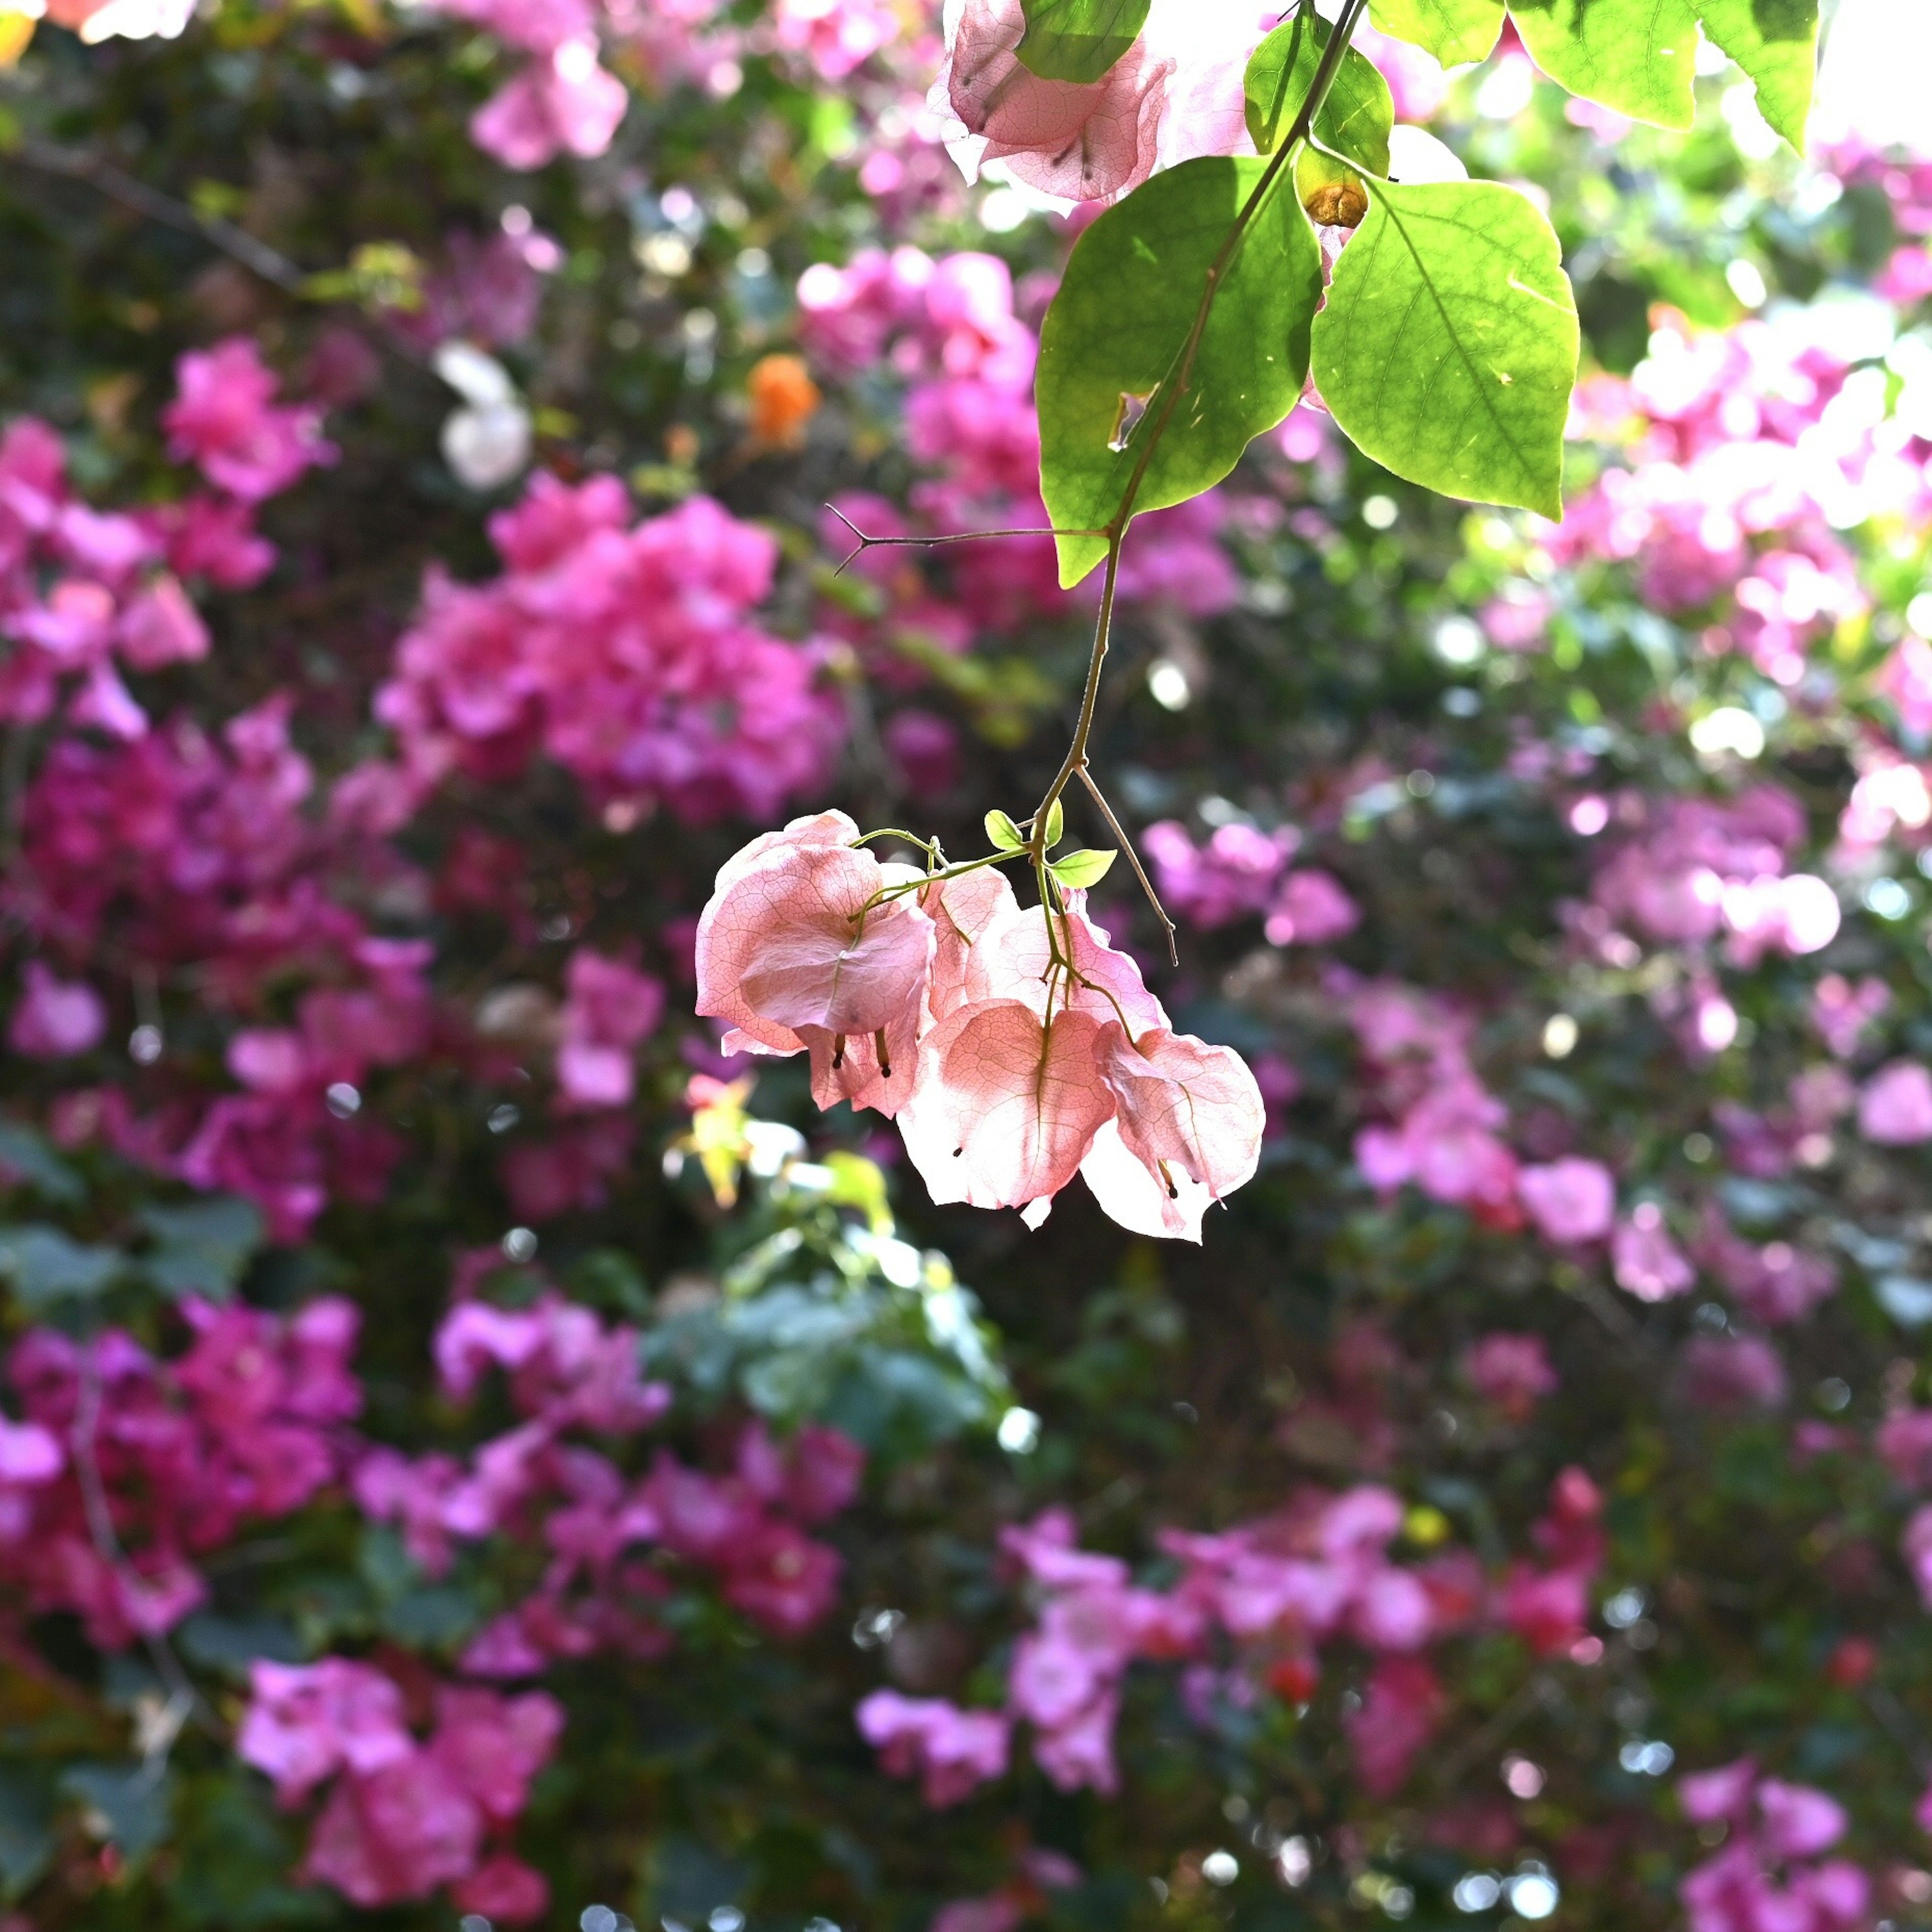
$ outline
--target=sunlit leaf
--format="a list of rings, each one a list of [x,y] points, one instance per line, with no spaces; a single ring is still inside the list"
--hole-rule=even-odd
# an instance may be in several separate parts
[[[1071,852],[1054,862],[1050,868],[1058,883],[1069,890],[1085,890],[1098,883],[1106,875],[1118,855],[1114,850],[1084,848]]]
[[[1340,257],[1313,335],[1315,381],[1336,422],[1359,448],[1397,475],[1448,495],[1524,507],[1560,517],[1563,434],[1580,352],[1576,310],[1556,236],[1538,208],[1516,190],[1490,182],[1370,186],[1370,211]]]
[[[1817,0],[1702,0],[1700,9],[1706,33],[1756,82],[1758,104],[1769,125],[1802,152],[1815,80],[1819,22]]]
[[[1258,149],[1268,154],[1286,136],[1299,113],[1331,32],[1328,22],[1298,13],[1270,33],[1251,56],[1245,75],[1246,116],[1249,132]],[[1314,123],[1314,134],[1322,145],[1378,176],[1388,173],[1394,106],[1388,85],[1371,62],[1352,48],[1346,52]]]
[[[1503,0],[1371,0],[1370,22],[1379,31],[1424,48],[1447,67],[1486,59],[1496,46],[1504,19]]]
[[[1090,84],[1101,79],[1125,54],[1138,34],[1150,10],[1150,0],[1024,0],[1026,30],[1013,51],[1022,65],[1040,79]]]
[[[987,812],[982,822],[988,839],[998,850],[1012,851],[1020,850],[1026,842],[1008,813],[995,808]]]
[[[1697,36],[1694,0],[1512,0],[1510,13],[1527,50],[1538,67],[1571,92],[1639,120],[1671,128],[1688,129],[1695,113],[1693,91]]]
[[[1258,159],[1211,157],[1191,160],[1156,176],[1094,223],[1081,238],[1043,326],[1036,394],[1041,426],[1042,493],[1054,524],[1067,532],[1103,526],[1118,514],[1131,478],[1146,460],[1135,509],[1150,510],[1195,496],[1227,476],[1252,438],[1284,418],[1306,379],[1310,324],[1320,294],[1320,259],[1313,236],[1290,194],[1275,193],[1261,208],[1226,269],[1181,394],[1168,411],[1162,387],[1176,382],[1212,266],[1266,164]],[[1079,582],[1107,554],[1106,537],[1064,534],[1057,539],[1063,585]],[[1149,455],[1146,438],[1165,415],[1165,430]]]

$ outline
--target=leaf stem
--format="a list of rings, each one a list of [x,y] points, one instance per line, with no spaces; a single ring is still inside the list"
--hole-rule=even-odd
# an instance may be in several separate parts
[[[1103,587],[1078,718],[1068,752],[1034,814],[1029,847],[1039,870],[1044,871],[1044,827],[1051,808],[1073,778],[1078,776],[1100,806],[1167,933],[1171,956],[1174,953],[1174,927],[1161,906],[1136,852],[1088,774],[1088,748],[1101,675],[1109,644],[1122,544],[1154,452],[1190,382],[1216,296],[1249,228],[1291,164],[1294,150],[1310,134],[1314,121],[1334,80],[1370,0],[1346,0],[1294,121],[1236,216],[1208,270],[1202,298],[1171,376],[1163,382],[1158,404],[1146,411],[1136,433],[1141,438],[1136,458],[1114,514],[1100,532],[1108,538]]]

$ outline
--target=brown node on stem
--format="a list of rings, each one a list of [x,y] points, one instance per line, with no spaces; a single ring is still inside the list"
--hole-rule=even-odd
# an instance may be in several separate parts
[[[1304,203],[1310,219],[1319,225],[1352,229],[1360,225],[1368,210],[1368,200],[1361,186],[1354,182],[1326,182],[1312,190]]]

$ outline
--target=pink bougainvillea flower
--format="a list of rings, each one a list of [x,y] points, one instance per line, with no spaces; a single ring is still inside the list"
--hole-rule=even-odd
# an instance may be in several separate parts
[[[1757,1801],[1766,1847],[1775,1858],[1788,1858],[1810,1856],[1831,1846],[1844,1834],[1848,1820],[1844,1808],[1826,1794],[1815,1789],[1767,1778],[1757,1789]]]
[[[634,1090],[634,1049],[656,1028],[662,1015],[664,995],[662,984],[624,962],[584,948],[574,953],[566,971],[566,998],[561,1014],[562,1034],[557,1052],[557,1082],[568,1100],[584,1108],[628,1106]]]
[[[1088,1013],[1098,1020],[1114,1019],[1135,1034],[1169,1025],[1165,1009],[1144,985],[1139,968],[1132,957],[1111,946],[1108,934],[1086,916],[1084,893],[1074,893],[1054,922],[1061,956],[1070,961],[1075,973],[1070,986],[1064,974],[1054,976],[1053,1004]],[[1008,896],[1006,910],[988,922],[972,956],[964,983],[967,1000],[1020,999],[1043,1018],[1046,1012],[1054,947],[1041,908],[1020,908]]]
[[[1463,1353],[1461,1364],[1464,1374],[1476,1392],[1512,1421],[1527,1420],[1538,1399],[1554,1392],[1560,1384],[1540,1336],[1495,1331],[1481,1337]]]
[[[1162,112],[1174,64],[1151,54],[1144,40],[1138,40],[1102,80],[1084,84],[1040,79],[1022,65],[1014,51],[1026,27],[1021,0],[965,0],[951,35],[948,59],[934,84],[928,104],[950,127],[946,147],[970,179],[987,160],[1002,160],[1016,178],[1042,192],[1078,202],[1111,199],[1146,179],[1156,166]]]
[[[1035,1226],[1053,1195],[1070,1182],[1115,1103],[1099,1066],[1105,1028],[1093,1015],[1078,1010],[1058,1012],[1049,1025],[1022,1000],[1002,998],[962,1008],[935,1028],[921,1048],[918,1084],[899,1119],[907,1148],[935,1202],[1029,1209]]]
[[[1640,1202],[1616,1226],[1612,1237],[1612,1270],[1618,1285],[1642,1301],[1659,1301],[1686,1292],[1695,1282],[1695,1270],[1670,1234],[1661,1209],[1654,1202]]]
[[[858,830],[842,813],[830,812],[794,820],[782,831],[757,839],[721,868],[712,896],[700,920],[695,949],[699,1013],[730,1022],[724,1049],[785,1055],[808,1049],[812,1057],[814,1096],[823,1107],[845,1099],[894,1114],[910,1095],[918,1064],[916,1049],[935,944],[934,922],[911,893],[866,908],[880,889],[917,875],[886,868],[868,851],[854,847]]]
[[[927,1005],[934,1022],[946,1018],[972,997],[971,988],[985,984],[984,954],[974,952],[991,932],[1003,931],[1020,912],[1008,879],[996,868],[987,867],[952,878],[920,896],[936,929],[936,945]]]
[[[208,350],[184,354],[177,365],[178,394],[161,413],[172,456],[195,461],[212,484],[248,502],[258,502],[288,488],[309,466],[334,462],[337,452],[320,434],[321,412],[311,407],[278,406],[274,400],[279,385],[251,338],[234,336]]]
[[[450,1886],[451,1902],[464,1915],[477,1915],[494,1923],[521,1926],[539,1919],[549,1907],[550,1888],[544,1876],[510,1852],[497,1852],[486,1857],[469,1876]]]
[[[605,152],[627,110],[629,96],[622,81],[600,66],[595,40],[588,37],[569,40],[533,58],[472,117],[470,131],[477,145],[507,167],[524,172],[543,166],[562,152],[589,158]]]
[[[1102,1031],[1101,1072],[1117,1111],[1111,1134],[1103,1128],[1082,1163],[1082,1174],[1109,1216],[1136,1232],[1199,1241],[1205,1208],[1244,1184],[1257,1166],[1266,1108],[1252,1075],[1234,1051],[1156,1028],[1131,1041],[1118,1022]]]
[[[1544,1165],[1525,1166],[1517,1179],[1520,1193],[1524,1206],[1547,1240],[1566,1244],[1600,1238],[1610,1232],[1615,1204],[1614,1180],[1602,1163],[1586,1159],[1568,1157]]]
[[[1007,1767],[1010,1720],[1002,1712],[963,1709],[944,1700],[909,1698],[889,1689],[873,1692],[860,1704],[854,1715],[862,1736],[880,1754],[884,1768],[892,1776],[921,1775],[925,1801],[936,1809],[959,1802],[979,1784],[1003,1776]]]
[[[1932,1139],[1932,1074],[1916,1062],[1900,1060],[1883,1067],[1868,1082],[1859,1097],[1858,1130],[1865,1138],[1883,1144],[1910,1145]]]
[[[22,968],[23,992],[9,1022],[8,1042],[14,1052],[32,1058],[52,1059],[87,1052],[98,1044],[106,1032],[106,1006],[94,988],[84,981],[58,980],[40,960],[28,959]]]

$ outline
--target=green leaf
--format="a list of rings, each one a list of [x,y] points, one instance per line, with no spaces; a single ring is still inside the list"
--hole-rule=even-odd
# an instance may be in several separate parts
[[[1082,848],[1069,854],[1052,864],[1050,869],[1058,883],[1070,891],[1090,888],[1106,874],[1118,855],[1114,850]]]
[[[1026,29],[1014,50],[1018,59],[1030,72],[1042,79],[1084,84],[1100,81],[1127,51],[1144,26],[1151,0],[1022,0]]]
[[[142,1210],[140,1220],[156,1239],[156,1250],[144,1258],[144,1271],[158,1287],[172,1298],[194,1293],[218,1300],[230,1297],[250,1258],[262,1244],[265,1232],[262,1216],[252,1203],[236,1196],[219,1196],[172,1208],[150,1205]]]
[[[1058,844],[1064,834],[1064,816],[1063,801],[1056,796],[1048,808],[1046,821],[1044,848],[1049,851]]]
[[[1026,842],[1015,823],[1006,812],[996,809],[987,812],[982,822],[987,837],[994,848],[1003,852],[1021,850]]]
[[[1755,82],[1760,109],[1772,128],[1801,153],[1803,150],[1815,76],[1819,20],[1817,0],[1702,0],[1700,9],[1706,33]]]
[[[1376,30],[1424,48],[1446,67],[1485,60],[1494,50],[1504,20],[1503,0],[1372,0],[1370,20]]]
[[[31,1777],[23,1766],[0,1770],[0,1898],[10,1900],[21,1896],[38,1881],[52,1858],[55,1847],[53,1827],[54,1807],[37,1778]]]
[[[1556,236],[1540,211],[1522,194],[1496,183],[1472,182],[1409,186],[1372,183],[1370,212],[1337,261],[1326,306],[1314,324],[1314,376],[1324,401],[1356,446],[1397,475],[1450,496],[1524,507],[1559,518],[1563,436],[1580,348],[1576,310]]]
[[[61,1788],[88,1809],[90,1828],[112,1840],[125,1857],[137,1862],[158,1847],[167,1837],[172,1816],[172,1784],[164,1766],[148,1767],[138,1762],[94,1762],[70,1766],[61,1776]]]
[[[0,1120],[0,1175],[8,1185],[17,1182],[29,1185],[51,1200],[68,1202],[80,1199],[86,1190],[74,1170],[52,1152],[40,1135],[31,1128],[12,1120]]]
[[[0,1269],[10,1276],[20,1300],[30,1309],[38,1310],[58,1299],[89,1298],[100,1292],[126,1265],[126,1258],[116,1250],[78,1243],[58,1229],[38,1225],[0,1229]]]
[[[1267,164],[1255,158],[1204,157],[1160,172],[1099,218],[1081,237],[1043,326],[1036,394],[1042,435],[1042,490],[1053,524],[1066,532],[1101,528],[1117,514],[1154,424],[1166,416],[1166,428],[1148,459],[1134,508],[1153,510],[1197,496],[1228,475],[1252,439],[1283,419],[1298,398],[1306,372],[1310,326],[1322,290],[1319,250],[1291,194],[1274,193],[1258,212],[1225,271],[1182,392],[1168,411],[1162,386],[1175,382],[1213,265]],[[1106,538],[1064,533],[1057,538],[1062,585],[1077,584],[1108,553]]]
[[[1697,35],[1694,0],[1511,0],[1510,13],[1536,66],[1569,91],[1636,119],[1674,129],[1688,129],[1694,118],[1694,81]]]
[[[1329,22],[1298,13],[1268,34],[1249,61],[1244,81],[1246,127],[1258,149],[1266,154],[1279,146],[1296,120],[1331,33]],[[1387,82],[1371,62],[1352,48],[1347,50],[1313,124],[1316,139],[1328,148],[1380,176],[1389,172],[1389,134],[1394,122],[1393,99]]]

